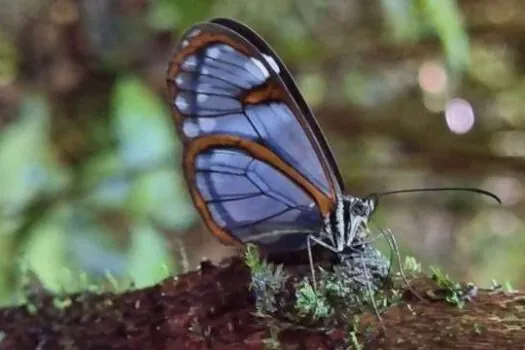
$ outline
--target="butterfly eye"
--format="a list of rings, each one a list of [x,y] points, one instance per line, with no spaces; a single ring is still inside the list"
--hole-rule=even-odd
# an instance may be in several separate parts
[[[362,216],[360,217],[367,216],[371,208],[369,206],[367,201],[363,201],[359,200],[353,205],[352,210],[352,215],[357,216]]]

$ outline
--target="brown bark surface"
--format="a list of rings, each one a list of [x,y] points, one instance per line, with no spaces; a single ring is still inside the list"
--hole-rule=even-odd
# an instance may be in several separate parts
[[[271,333],[268,319],[256,318],[253,297],[249,291],[250,272],[241,259],[233,258],[216,266],[204,262],[199,271],[167,279],[155,286],[118,295],[111,294],[73,295],[66,297],[42,296],[32,301],[36,308],[19,307],[7,308],[0,311],[0,328],[3,332],[0,349],[102,349],[106,348],[123,349],[261,349],[266,348],[299,349],[344,349],[357,347],[350,340],[349,326],[326,331],[274,326]],[[382,333],[375,315],[369,314],[361,316],[357,338],[362,349],[514,349],[525,348],[525,292],[516,292],[511,294],[498,291],[480,291],[461,309],[442,300],[406,298],[404,302],[390,308],[382,315],[387,334]],[[432,280],[422,277],[411,281],[413,288],[422,296],[428,295],[437,288]]]

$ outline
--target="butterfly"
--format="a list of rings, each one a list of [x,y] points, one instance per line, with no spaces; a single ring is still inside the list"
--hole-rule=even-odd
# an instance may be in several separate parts
[[[338,166],[326,140],[314,116],[285,65],[265,41],[256,33],[244,25],[231,19],[218,18],[207,22],[194,25],[183,34],[169,64],[167,80],[172,112],[178,134],[183,144],[182,166],[193,202],[210,231],[225,244],[239,244],[254,243],[269,252],[288,252],[308,248],[312,265],[311,246],[317,244],[339,254],[351,247],[359,231],[363,229],[377,206],[378,195],[359,197],[347,194]]]

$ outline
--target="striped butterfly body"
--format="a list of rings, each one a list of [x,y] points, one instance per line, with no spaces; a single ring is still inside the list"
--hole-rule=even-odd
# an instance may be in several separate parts
[[[192,199],[210,231],[225,244],[255,243],[268,252],[284,252],[300,250],[318,244],[336,253],[340,253],[351,247],[359,230],[365,226],[376,205],[375,197],[359,198],[345,194],[343,182],[333,155],[313,115],[286,67],[264,40],[246,26],[230,19],[215,19],[209,22],[195,25],[184,33],[169,65],[168,84],[173,114],[179,136],[183,144],[183,168]]]

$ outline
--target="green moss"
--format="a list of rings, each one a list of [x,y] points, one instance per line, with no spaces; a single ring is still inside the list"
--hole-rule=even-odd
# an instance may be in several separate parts
[[[395,289],[388,288],[384,289],[380,288],[388,270],[382,263],[376,265],[370,264],[368,274],[363,272],[359,264],[352,260],[344,261],[334,267],[330,272],[319,268],[317,286],[313,285],[309,274],[303,277],[290,275],[284,272],[281,265],[275,265],[261,259],[257,247],[253,245],[247,245],[244,256],[245,261],[251,272],[250,288],[254,294],[256,301],[256,316],[263,318],[269,328],[271,337],[265,343],[268,349],[278,346],[277,331],[287,328],[304,329],[328,329],[342,326],[349,329],[347,343],[352,348],[360,349],[357,339],[359,332],[359,317],[363,312],[372,311],[377,307],[381,310],[390,307],[392,303],[398,301],[401,293],[395,293]],[[383,256],[378,256],[374,254],[365,255],[357,255],[359,259],[369,259],[364,261],[368,264],[375,259],[381,260]],[[290,291],[296,294],[290,295]]]
[[[250,289],[255,293],[256,301],[256,308],[259,314],[272,314],[278,310],[278,305],[276,305],[276,296],[280,291],[288,277],[288,275],[284,273],[282,265],[275,265],[260,259],[258,248],[254,245],[248,244],[245,250],[245,261],[251,271],[251,276]]]
[[[478,323],[474,323],[473,326],[473,330],[475,334],[480,335],[486,330],[484,329],[486,329],[484,325]]]
[[[417,261],[414,257],[410,256],[406,256],[403,265],[404,272],[405,272],[407,276],[411,276],[418,275],[422,273],[422,267],[421,263]]]
[[[64,297],[62,298],[57,296],[53,298],[53,304],[55,308],[60,310],[64,310],[71,306],[73,303],[73,301],[68,297]]]
[[[194,318],[191,323],[191,325],[189,329],[192,333],[201,338],[202,340],[207,341],[209,340],[211,334],[211,330],[210,326],[204,327],[201,324],[197,318]]]
[[[348,340],[348,345],[350,349],[361,350],[361,345],[358,340],[359,328],[360,316],[355,314],[352,318],[352,320],[349,325]]]
[[[279,328],[272,324],[269,327],[269,337],[265,339],[261,340],[264,345],[265,350],[278,350],[282,348],[279,339]]]
[[[299,317],[306,317],[308,316],[315,320],[321,320],[331,315],[333,311],[326,297],[326,293],[320,293],[315,290],[312,285],[307,279],[303,279],[296,288],[296,300],[295,307],[298,313]]]
[[[516,291],[512,286],[510,282],[508,281],[506,281],[503,286],[504,291],[507,293],[515,293]]]
[[[118,281],[113,275],[110,271],[106,270],[104,275],[107,281],[111,287],[113,291],[117,292],[121,291],[121,289]]]
[[[465,291],[462,287],[460,283],[453,280],[445,273],[440,269],[436,267],[431,267],[431,273],[432,271],[431,279],[435,281],[437,285],[440,289],[438,293],[444,293],[444,298],[449,304],[457,306],[459,308],[463,308],[465,301],[468,297]],[[439,299],[439,297],[436,293],[431,291],[426,293],[431,297],[435,299]],[[466,287],[468,288],[473,287],[473,284]]]
[[[360,350],[362,349],[357,337],[357,332],[353,331],[349,333],[349,341],[351,348],[351,349]]]
[[[32,303],[28,302],[24,304],[27,312],[32,315],[36,315],[38,311],[38,309],[36,305]]]

